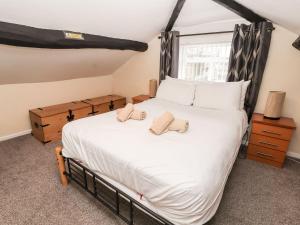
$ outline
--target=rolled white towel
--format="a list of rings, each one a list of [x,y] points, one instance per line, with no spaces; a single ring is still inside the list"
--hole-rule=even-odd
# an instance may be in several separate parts
[[[134,109],[131,114],[129,119],[138,120],[143,120],[145,119],[147,114],[146,111],[140,110],[138,110]],[[121,111],[122,113],[123,108],[121,109],[117,109],[117,116]]]
[[[123,109],[119,110],[117,110],[117,117],[118,121],[123,122],[124,122],[129,119],[133,111],[134,110],[133,105],[132,103],[128,103]]]
[[[187,131],[189,126],[189,122],[186,120],[181,119],[177,119],[175,118],[171,123],[168,128],[169,131],[176,131],[180,133],[183,133]]]
[[[149,130],[153,133],[157,135],[159,135],[167,131],[169,126],[174,119],[174,116],[169,112],[165,112],[159,117],[155,119],[154,120],[152,124],[152,125]]]
[[[146,117],[146,111],[142,111],[134,109],[130,117],[130,119],[137,120],[144,120]]]

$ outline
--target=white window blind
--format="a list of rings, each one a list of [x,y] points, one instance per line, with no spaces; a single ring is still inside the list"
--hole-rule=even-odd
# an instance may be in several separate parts
[[[227,76],[228,70],[228,64],[230,52],[231,44],[230,42],[221,42],[217,43],[200,44],[186,45],[180,45],[179,66],[179,75],[178,75],[180,79],[201,81],[199,80],[214,81],[225,81]]]

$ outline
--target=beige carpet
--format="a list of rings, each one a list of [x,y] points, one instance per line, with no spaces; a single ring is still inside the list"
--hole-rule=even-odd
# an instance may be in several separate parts
[[[22,137],[0,143],[0,225],[9,225],[28,224],[33,225],[61,224],[66,225],[90,225],[94,224],[103,225],[121,225],[125,224],[111,212],[73,183],[65,189],[60,185],[53,150],[57,143],[51,143],[44,146],[30,135],[27,135]],[[213,225],[255,225],[259,224],[266,225],[300,225],[300,164],[288,160],[283,170],[247,160],[238,159],[228,180],[220,206],[215,216],[208,224]],[[137,223],[141,225],[154,224],[146,218],[140,217]]]

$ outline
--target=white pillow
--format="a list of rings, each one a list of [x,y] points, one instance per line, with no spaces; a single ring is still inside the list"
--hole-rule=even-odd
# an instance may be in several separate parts
[[[169,76],[166,76],[166,80],[169,81],[180,83],[188,84],[192,84],[195,85],[195,82],[193,81],[186,80],[174,78]]]
[[[241,96],[241,88],[244,81],[238,82],[199,82],[196,87],[194,103],[194,106],[206,108],[218,109],[227,110],[240,110]]]
[[[241,94],[240,106],[240,110],[243,110],[244,108],[245,99],[247,90],[249,85],[251,81],[252,80],[247,80],[249,81],[243,81],[242,85]]]
[[[162,81],[159,86],[156,94],[156,98],[171,101],[179,104],[186,105],[192,105],[194,99],[195,89],[195,85],[181,80],[182,81],[177,81],[173,78],[174,79],[167,79]]]
[[[201,81],[185,80],[181,79],[173,78],[169,76],[166,76],[166,80],[171,81],[183,83],[187,83],[189,84],[196,85],[201,82],[205,82],[210,83],[215,81],[204,81],[206,80]]]

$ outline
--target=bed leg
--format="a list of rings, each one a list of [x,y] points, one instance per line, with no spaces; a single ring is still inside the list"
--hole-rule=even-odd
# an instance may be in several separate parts
[[[67,176],[64,174],[65,170],[65,165],[63,157],[61,154],[62,148],[63,147],[59,146],[55,148],[55,152],[58,165],[58,167],[60,175],[61,182],[64,187],[66,187],[68,184]]]

